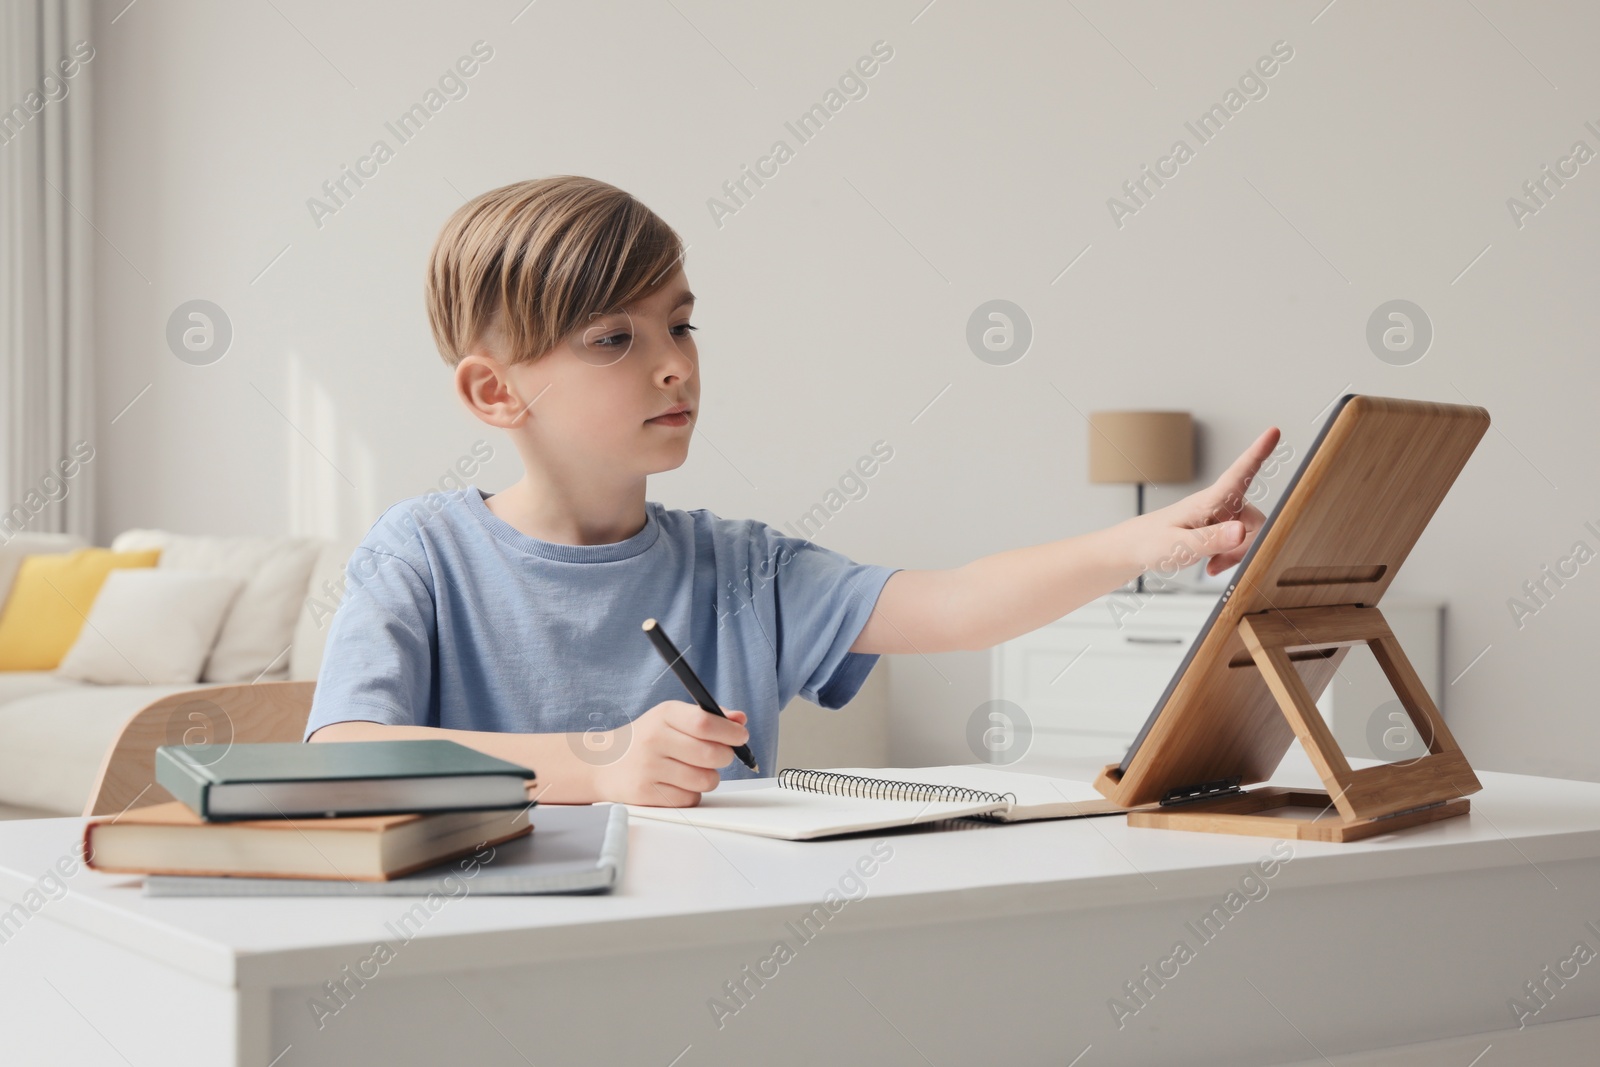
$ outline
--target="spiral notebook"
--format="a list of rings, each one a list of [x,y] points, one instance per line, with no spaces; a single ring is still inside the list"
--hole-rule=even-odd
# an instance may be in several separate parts
[[[719,789],[703,795],[696,808],[676,808],[629,805],[629,812],[637,817],[797,841],[967,817],[1006,822],[1124,813],[1126,809],[1107,801],[1089,783],[1004,770],[983,765],[887,769],[845,768],[822,770],[784,769],[773,779],[751,788]]]

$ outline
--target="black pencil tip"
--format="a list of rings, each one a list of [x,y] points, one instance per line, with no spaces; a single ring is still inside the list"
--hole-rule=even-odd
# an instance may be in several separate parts
[[[642,627],[643,630],[648,631],[654,628],[656,624],[656,620],[653,618],[648,618],[643,622]]]

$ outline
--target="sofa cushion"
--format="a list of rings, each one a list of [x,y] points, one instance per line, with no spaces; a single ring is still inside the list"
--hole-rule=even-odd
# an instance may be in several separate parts
[[[288,674],[290,649],[297,619],[305,600],[308,579],[317,554],[318,542],[298,537],[218,537],[182,535],[158,530],[133,529],[120,534],[113,542],[113,549],[159,547],[163,552],[160,566],[204,570],[236,576],[246,582],[228,612],[200,678],[206,682],[248,682],[284,679]]]
[[[85,682],[110,685],[189,684],[196,682],[218,635],[224,616],[245,582],[230,574],[172,568],[114,571],[101,588],[78,639],[57,668],[58,676]]]
[[[323,542],[309,581],[307,595],[295,627],[290,655],[289,679],[294,680],[316,680],[322,662],[329,625],[344,596],[348,561],[361,539]]]
[[[83,811],[102,762],[125,722],[138,710],[164,696],[197,688],[191,685],[159,686],[93,686],[66,682],[61,689],[15,699],[0,705],[0,803],[38,808],[66,815],[78,815]]]
[[[0,671],[0,705],[38,693],[77,688],[78,683],[61,678],[53,671]],[[4,745],[4,737],[0,734],[0,746]]]
[[[12,534],[0,544],[0,605],[4,604],[16,572],[23,558],[27,555],[70,552],[89,546],[87,541],[75,535],[62,533],[25,533]]]
[[[114,552],[99,548],[86,548],[63,554],[30,555],[22,560],[0,619],[0,670],[54,670],[75,641],[101,587],[112,570],[123,568],[147,568],[155,566],[161,550],[155,549]]]

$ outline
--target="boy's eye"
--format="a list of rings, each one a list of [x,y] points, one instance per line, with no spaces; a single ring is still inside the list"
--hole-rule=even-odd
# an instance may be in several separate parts
[[[631,344],[632,336],[628,331],[620,329],[597,337],[592,336],[587,339],[589,343],[596,347],[626,347]],[[694,331],[699,328],[687,323],[671,326],[670,331],[674,337],[689,337],[689,331]]]

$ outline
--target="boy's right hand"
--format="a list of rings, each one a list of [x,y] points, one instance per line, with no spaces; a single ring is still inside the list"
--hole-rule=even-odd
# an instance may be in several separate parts
[[[698,805],[701,794],[714,789],[721,780],[717,770],[734,760],[733,747],[749,741],[745,712],[728,710],[726,720],[685,701],[664,701],[631,722],[611,732],[611,743],[621,748],[624,754],[596,769],[595,783],[601,799],[624,803],[653,806],[686,807]]]

